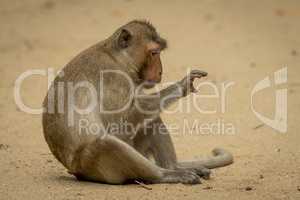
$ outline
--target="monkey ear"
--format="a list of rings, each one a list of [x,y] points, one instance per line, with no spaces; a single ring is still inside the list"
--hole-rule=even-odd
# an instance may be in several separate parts
[[[118,38],[118,43],[119,47],[123,48],[127,48],[130,44],[131,43],[132,37],[131,33],[127,30],[126,29],[122,29],[120,34]]]

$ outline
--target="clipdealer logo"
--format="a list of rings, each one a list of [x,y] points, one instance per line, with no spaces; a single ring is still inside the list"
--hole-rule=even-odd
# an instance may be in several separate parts
[[[254,87],[251,92],[251,108],[256,117],[265,124],[274,129],[282,133],[286,133],[287,131],[287,88],[276,89],[277,86],[282,85],[287,83],[288,79],[288,71],[287,67],[284,67],[274,73],[274,78],[275,100],[275,115],[273,119],[268,118],[255,110],[254,107],[253,100],[256,93],[267,88],[272,87],[272,83],[270,79],[270,76],[268,76],[258,82]]]

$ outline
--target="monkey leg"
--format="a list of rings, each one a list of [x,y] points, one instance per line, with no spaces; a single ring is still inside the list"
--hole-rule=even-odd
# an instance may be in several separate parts
[[[80,156],[77,160],[77,170],[74,174],[79,177],[88,180],[116,184],[121,184],[129,180],[141,180],[147,183],[178,183],[195,184],[200,183],[199,176],[192,171],[175,169],[177,170],[164,169],[156,165],[147,159],[126,143],[113,136],[108,135],[103,138],[99,138],[90,144],[87,145],[80,150]]]
[[[173,169],[178,169],[193,170],[200,176],[206,179],[208,179],[210,175],[210,169],[221,167],[228,165],[233,163],[233,156],[226,150],[217,148],[213,150],[213,156],[207,159],[181,162],[178,162],[176,156],[174,147],[169,133],[162,121],[161,118],[159,118],[146,128],[148,129],[144,129],[139,133],[137,135],[134,142],[134,147],[145,156],[148,157],[148,153],[152,154],[157,165],[164,168]]]
[[[143,155],[148,158],[152,156],[154,160],[157,165],[163,168],[170,169],[175,169],[177,161],[175,150],[171,137],[168,131],[163,123],[160,117],[146,127],[138,132],[138,133],[134,139],[134,148]]]
[[[193,171],[198,175],[203,178],[208,179],[210,174],[210,170],[205,167],[201,165],[190,165],[186,163],[183,165],[177,162],[177,160],[174,146],[170,135],[164,124],[160,118],[158,118],[149,125],[144,129],[139,132],[136,136],[134,140],[134,148],[138,151],[143,155],[149,159],[153,156],[155,163],[159,166],[163,168],[170,169],[179,169]]]

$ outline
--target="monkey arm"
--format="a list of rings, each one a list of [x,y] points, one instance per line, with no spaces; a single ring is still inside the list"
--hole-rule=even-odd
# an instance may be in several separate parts
[[[133,121],[137,122],[142,122],[146,119],[155,119],[159,116],[160,112],[169,107],[173,103],[181,98],[186,96],[192,92],[197,92],[193,85],[193,81],[197,78],[205,77],[208,73],[198,70],[192,70],[189,74],[180,81],[156,93],[148,94],[144,94],[138,90],[132,104],[133,105],[128,113],[127,119],[134,119]]]
[[[170,105],[175,102],[179,99],[188,95],[188,94],[197,92],[193,85],[193,81],[197,78],[201,78],[207,76],[207,73],[203,71],[199,70],[192,70],[189,74],[180,81],[162,90],[158,93],[160,97],[160,110],[164,110],[165,109]]]
[[[184,93],[184,86],[180,83],[182,82],[178,82],[178,83],[173,84],[157,93],[159,95],[160,99],[160,106],[159,104],[160,111],[163,111],[165,109],[166,109],[172,104],[181,98],[185,96]]]
[[[178,82],[158,92],[150,94],[141,94],[137,95],[134,99],[133,106],[131,109],[130,115],[134,115],[143,116],[146,118],[154,118],[158,116],[159,116],[160,112],[162,111],[181,98],[185,96],[183,90],[184,90],[180,82]]]

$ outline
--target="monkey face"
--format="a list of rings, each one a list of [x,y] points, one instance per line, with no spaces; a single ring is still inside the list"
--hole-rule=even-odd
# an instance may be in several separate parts
[[[159,44],[158,44],[154,42],[150,42],[147,46],[146,51],[146,61],[143,67],[142,67],[140,76],[142,80],[146,83],[145,86],[145,87],[149,88],[153,87],[156,83],[160,83],[162,78],[162,65],[160,57],[160,52],[161,52]]]
[[[131,58],[132,62],[130,63],[135,63],[135,69],[138,73],[141,83],[143,83],[144,87],[149,88],[153,87],[156,83],[160,83],[162,78],[162,73],[163,71],[160,56],[161,51],[167,47],[167,41],[159,36],[155,29],[152,25],[148,23],[144,24],[136,23],[129,23],[122,28],[119,35],[118,40],[119,47],[122,51],[126,51],[127,55]]]

